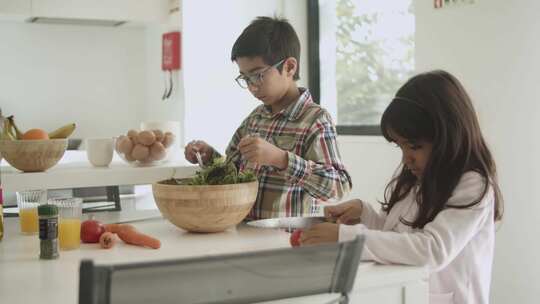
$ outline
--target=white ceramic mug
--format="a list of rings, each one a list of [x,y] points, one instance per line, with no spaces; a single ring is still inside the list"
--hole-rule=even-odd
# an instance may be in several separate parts
[[[86,144],[87,156],[89,161],[93,166],[100,167],[107,167],[111,163],[113,156],[114,142],[114,138],[91,138],[86,140]]]

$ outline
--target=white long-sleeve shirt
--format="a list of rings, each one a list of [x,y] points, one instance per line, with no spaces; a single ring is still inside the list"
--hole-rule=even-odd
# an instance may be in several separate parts
[[[362,259],[374,261],[385,264],[403,264],[429,267],[430,304],[449,303],[484,304],[489,302],[489,291],[493,261],[495,228],[494,221],[494,195],[492,187],[477,205],[464,209],[447,208],[440,212],[433,221],[425,225],[423,229],[414,229],[402,223],[400,217],[412,222],[419,210],[412,190],[406,198],[394,205],[389,214],[382,211],[377,211],[369,204],[364,204],[360,225],[340,225],[339,241],[351,240],[358,234],[364,234],[366,238]],[[463,175],[447,203],[451,205],[467,205],[479,198],[483,191],[486,181],[481,175],[475,172],[469,172]]]

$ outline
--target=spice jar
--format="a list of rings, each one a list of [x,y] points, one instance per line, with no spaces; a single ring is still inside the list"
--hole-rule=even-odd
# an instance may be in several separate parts
[[[57,206],[53,205],[46,204],[38,206],[39,226],[40,252],[40,259],[54,259],[59,257],[58,249],[58,210]]]

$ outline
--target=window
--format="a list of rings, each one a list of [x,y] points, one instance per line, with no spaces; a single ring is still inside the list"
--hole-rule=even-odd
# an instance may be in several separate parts
[[[362,135],[380,135],[379,124],[382,113],[397,90],[414,72],[414,38],[415,24],[412,0],[395,0],[391,1],[369,0],[308,0],[308,26],[310,79],[309,84],[314,96],[332,115],[337,122],[339,134]]]

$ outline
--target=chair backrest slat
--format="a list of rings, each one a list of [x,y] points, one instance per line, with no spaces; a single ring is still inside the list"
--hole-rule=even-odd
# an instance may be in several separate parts
[[[79,300],[79,304],[159,303],[249,303],[327,293],[336,293],[347,294],[352,288],[359,262],[364,238],[358,238],[352,242],[270,250],[238,254],[152,262],[111,265],[95,265],[90,261],[81,261]]]

